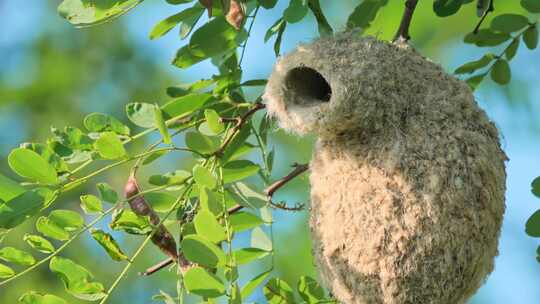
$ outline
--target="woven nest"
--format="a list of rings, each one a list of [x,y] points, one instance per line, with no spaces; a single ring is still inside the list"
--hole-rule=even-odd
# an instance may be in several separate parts
[[[277,118],[282,128],[301,135],[310,132],[319,135],[311,164],[311,212],[310,221],[314,255],[323,281],[334,296],[343,303],[442,303],[464,303],[479,288],[493,268],[505,206],[504,199],[506,173],[504,163],[506,156],[500,148],[498,130],[478,106],[468,86],[407,46],[390,44],[371,38],[361,38],[353,32],[347,32],[299,47],[276,63],[265,92],[269,114]]]

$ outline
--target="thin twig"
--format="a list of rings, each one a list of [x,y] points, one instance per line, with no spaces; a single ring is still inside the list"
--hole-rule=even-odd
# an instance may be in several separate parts
[[[494,11],[494,3],[493,5],[494,0],[489,0],[489,5],[488,9],[485,10],[482,15],[474,30],[473,31],[474,34],[478,33],[479,30],[482,24],[490,12]]]
[[[294,207],[287,207],[282,204],[274,204],[271,200],[273,194],[287,183],[299,175],[308,170],[309,167],[308,164],[295,164],[294,167],[295,167],[293,171],[284,177],[277,181],[271,185],[264,191],[268,196],[269,200],[269,204],[277,208],[292,211],[297,211],[303,209],[303,205],[298,204]],[[141,275],[148,276],[166,267],[174,262],[172,258],[168,258],[164,260],[142,272]],[[237,212],[243,209],[245,207],[239,204],[238,204],[226,210],[229,215]]]
[[[242,46],[242,50],[240,59],[239,60],[238,66],[241,67],[243,61],[247,46],[248,41],[250,36],[251,36],[251,32],[256,18],[258,12],[260,8],[260,7],[258,4],[252,16],[252,17],[250,25],[248,29],[247,36],[246,40]]]
[[[410,38],[409,31],[409,29],[414,12],[418,2],[418,0],[407,0],[405,3],[405,7],[402,19],[398,30],[393,40],[393,41],[397,41],[399,40],[407,42]]]

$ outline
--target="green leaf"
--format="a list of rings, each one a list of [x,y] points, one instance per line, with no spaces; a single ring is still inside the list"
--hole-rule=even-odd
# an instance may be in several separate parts
[[[534,179],[531,184],[531,191],[536,197],[540,198],[540,176]]]
[[[273,249],[272,241],[271,240],[268,236],[262,229],[261,227],[255,227],[251,233],[251,246],[257,248],[259,248],[266,251],[272,251]]]
[[[154,127],[154,105],[147,103],[134,102],[136,103],[131,103],[127,104],[125,109],[128,119],[133,123],[138,126],[145,128],[150,128]]]
[[[58,226],[67,231],[74,231],[79,229],[84,226],[84,220],[82,216],[78,213],[74,211],[68,210],[54,210],[49,214],[48,218],[52,221]]]
[[[289,6],[287,7],[283,13],[283,16],[286,21],[290,23],[295,23],[301,21],[306,15],[308,11],[308,9],[307,0],[290,0]]]
[[[56,256],[51,259],[49,267],[52,272],[57,273],[63,282],[66,290],[74,296],[80,299],[90,301],[95,301],[102,298],[106,295],[105,290],[102,284],[97,282],[89,282],[89,279],[93,277],[90,272],[85,268],[68,259]]]
[[[519,42],[519,38],[514,38],[512,42],[508,47],[505,52],[506,59],[510,61],[511,60],[515,57],[516,54],[520,43]]]
[[[515,14],[503,14],[495,17],[492,21],[490,27],[493,31],[497,31],[501,32],[510,33],[520,30],[528,25],[529,21],[527,17],[521,15]]]
[[[117,193],[112,187],[105,183],[98,183],[96,186],[102,200],[108,202],[112,204],[115,204],[118,200],[118,195]]]
[[[485,55],[480,59],[476,61],[469,62],[463,65],[456,69],[454,73],[459,74],[472,73],[477,70],[487,66],[488,65],[497,57],[493,53],[489,53]]]
[[[122,143],[115,133],[111,132],[105,132],[100,134],[100,137],[95,141],[94,146],[101,156],[106,159],[118,159],[126,156],[126,151]]]
[[[215,134],[220,134],[225,128],[225,126],[223,122],[221,122],[221,119],[219,115],[215,110],[211,109],[206,109],[204,112],[205,117],[209,127],[211,131]]]
[[[63,131],[53,128],[51,130],[54,135],[56,140],[61,144],[66,147],[73,150],[92,150],[92,139],[91,139],[79,129],[74,127],[66,126]]]
[[[172,296],[165,292],[161,290],[159,295],[154,295],[152,298],[152,300],[157,301],[161,300],[162,301],[166,304],[176,304],[176,302]]]
[[[466,81],[466,82],[473,91],[476,89],[483,80],[487,74],[488,73],[484,73],[468,78]]]
[[[222,281],[216,276],[208,272],[204,269],[200,267],[191,267],[184,275],[184,284],[188,292],[207,298],[213,298],[221,296],[225,294],[225,287]]]
[[[267,82],[268,82],[267,79],[251,79],[253,80],[249,80],[242,83],[240,85],[245,87],[262,86],[266,86]]]
[[[219,137],[206,136],[198,132],[187,132],[185,136],[185,142],[187,147],[202,154],[210,154],[216,151],[219,147]]]
[[[509,65],[507,61],[503,59],[498,59],[492,67],[490,75],[493,80],[499,84],[503,85],[509,83],[509,82],[511,78],[511,71]]]
[[[324,289],[320,286],[316,280],[308,276],[302,276],[299,281],[297,288],[299,293],[301,297],[306,303],[313,304],[321,302],[325,297]]]
[[[265,9],[269,9],[274,8],[278,1],[279,0],[257,0],[261,6],[265,8]]]
[[[200,210],[197,214],[194,219],[194,223],[197,234],[198,235],[214,243],[219,243],[227,238],[226,232],[223,226],[219,223],[214,215],[209,211],[204,210]]]
[[[180,68],[184,68],[184,69],[192,66],[207,59],[206,57],[196,56],[192,54],[188,44],[178,49],[178,50],[175,55],[175,57],[172,62],[173,65]]]
[[[347,27],[350,28],[358,27],[363,28],[368,28],[377,15],[380,9],[387,4],[388,0],[365,0],[356,7],[349,17],[347,21]]]
[[[463,3],[463,0],[435,0],[433,5],[433,9],[437,15],[441,17],[445,17],[450,16],[458,12]]]
[[[48,163],[45,159],[35,152],[28,149],[20,148],[12,150],[8,157],[8,162],[11,169],[20,176],[46,184],[54,184],[58,183],[57,174],[53,166]]]
[[[310,10],[311,10],[315,17],[318,25],[318,29],[320,36],[328,36],[333,34],[333,30],[329,23],[328,22],[321,8],[319,0],[308,0],[308,6]]]
[[[195,93],[207,88],[216,82],[212,79],[201,79],[192,83],[175,85],[167,88],[167,95],[174,97],[179,97],[184,96],[191,93]]]
[[[268,29],[265,35],[264,40],[265,43],[273,36],[277,34],[280,30],[280,28],[285,27],[286,22],[285,21],[283,18],[280,18]]]
[[[174,205],[176,201],[176,197],[172,195],[165,193],[151,192],[153,193],[150,193],[144,194],[144,197],[154,210],[158,212],[168,212]]]
[[[465,43],[474,44],[480,47],[492,46],[496,46],[512,38],[512,36],[506,33],[498,32],[494,32],[489,29],[482,29],[475,33],[470,33],[465,36],[464,41]]]
[[[147,218],[138,216],[132,211],[128,209],[121,209],[118,211],[114,211],[111,222],[109,225],[111,229],[116,230],[121,230],[126,232],[130,234],[145,235],[151,232],[152,228]]]
[[[184,39],[189,36],[196,24],[199,20],[203,14],[205,10],[204,8],[197,4],[191,8],[185,10],[190,12],[189,13],[185,12],[190,16],[187,16],[180,24],[180,29],[179,33],[180,39]]]
[[[0,278],[4,279],[9,278],[15,275],[15,271],[11,268],[5,265],[1,264],[0,265]]]
[[[540,210],[538,210],[527,220],[526,225],[526,232],[529,236],[536,237],[540,237]]]
[[[23,148],[29,149],[37,153],[51,165],[53,166],[58,173],[68,172],[69,169],[65,161],[51,148],[48,145],[39,143],[24,143],[19,146]]]
[[[241,149],[246,148],[247,140],[251,134],[251,122],[247,122],[237,135],[233,139],[228,145],[224,151],[221,159],[222,163],[226,163],[235,157],[236,157],[242,153]]]
[[[43,206],[52,199],[52,192],[44,188],[28,191],[4,203],[0,202],[0,228],[9,229],[13,228],[25,221],[28,218],[38,213]]]
[[[270,252],[257,248],[243,248],[233,252],[237,265],[240,265],[247,264],[258,259],[260,259],[268,255],[269,253]]]
[[[282,38],[286,28],[287,24],[283,18],[280,18],[268,31],[265,36],[265,42],[272,36],[275,34],[277,35],[276,39],[274,43],[274,50],[276,57],[279,56],[281,47]]]
[[[245,212],[238,212],[230,215],[229,220],[233,231],[237,233],[254,228],[264,223],[264,221],[257,216],[251,213]]]
[[[163,117],[163,114],[161,109],[156,105],[154,108],[154,121],[162,137],[163,143],[169,145],[167,144],[171,144],[171,139],[167,126]]]
[[[26,189],[18,184],[18,183],[5,176],[0,173],[0,200],[5,202],[9,201],[18,196],[26,192]]]
[[[527,10],[532,13],[540,13],[540,1],[536,0],[521,0],[521,5]]]
[[[172,117],[176,117],[189,114],[198,109],[202,107],[207,103],[212,100],[212,95],[207,93],[202,94],[194,93],[177,98],[165,104],[162,108],[163,112]]]
[[[101,200],[97,197],[93,195],[83,195],[79,197],[81,202],[81,207],[85,213],[89,214],[98,213],[102,213],[103,209]]]
[[[78,27],[90,26],[100,24],[109,21],[126,13],[144,0],[113,0],[94,2],[96,1],[90,2],[83,0],[64,0],[58,7],[58,13],[72,24]]]
[[[176,171],[163,174],[164,175],[154,175],[150,176],[149,181],[150,184],[157,186],[163,186],[168,185],[172,186],[175,185],[179,185],[183,183],[190,177],[191,177],[191,173],[187,171],[181,170],[176,170]]]
[[[537,25],[532,27],[528,28],[524,33],[522,37],[523,40],[527,47],[527,48],[532,50],[536,48],[538,44],[538,38],[539,34]]]
[[[216,193],[212,191],[205,187],[200,187],[199,192],[199,198],[200,202],[201,210],[205,210],[210,212],[216,216],[220,214],[224,211],[224,206]]]
[[[150,155],[145,158],[142,164],[145,165],[147,165],[151,163],[165,155],[168,154],[169,151],[163,150],[157,150],[153,152]]]
[[[253,190],[245,184],[240,182],[235,183],[230,192],[234,199],[241,205],[248,208],[252,208],[257,209],[262,207],[267,204],[267,197],[263,194],[260,193]]]
[[[128,258],[111,235],[99,229],[92,229],[91,232],[92,237],[101,245],[113,260],[118,261],[127,260]]]
[[[220,265],[224,265],[226,260],[226,256],[224,252],[219,247],[207,240],[197,235],[188,235],[182,240],[181,245],[181,249],[185,256],[188,260],[198,264],[212,268],[214,268]]]
[[[91,113],[85,117],[84,121],[84,125],[87,130],[91,132],[97,132],[97,133],[109,131],[117,134],[124,135],[130,135],[130,129],[125,125],[119,121],[115,118],[106,114],[98,113]]]
[[[251,294],[259,285],[263,283],[266,278],[271,274],[272,270],[269,270],[258,275],[252,279],[242,288],[241,295],[243,299],[247,299]]]
[[[36,230],[47,237],[62,241],[68,240],[70,236],[68,232],[63,229],[54,222],[48,218],[43,216],[36,221]]]
[[[206,187],[210,189],[214,189],[217,185],[217,181],[213,174],[206,168],[200,165],[196,165],[193,169],[193,177],[195,181],[199,186]]]
[[[54,252],[55,249],[53,245],[46,239],[40,236],[36,235],[32,235],[28,233],[24,235],[23,240],[30,246],[38,251],[45,253],[50,253]]]
[[[30,266],[36,263],[36,261],[34,257],[30,254],[26,252],[16,248],[12,247],[4,247],[0,249],[0,259],[5,261],[8,262],[17,264],[25,266]]]
[[[284,281],[278,278],[271,278],[263,288],[263,292],[269,304],[294,304],[295,302],[293,291],[291,287]]]
[[[48,294],[43,295],[33,291],[29,291],[21,296],[18,300],[19,303],[28,304],[68,304],[66,301],[61,298],[54,295]]]
[[[223,183],[229,183],[241,180],[246,178],[255,174],[260,170],[259,166],[248,160],[238,160],[229,162],[223,166]]]
[[[181,29],[183,38],[188,35],[185,32],[189,33],[194,23],[193,19],[198,20],[204,11],[204,9],[199,5],[195,6],[182,11],[163,20],[156,24],[150,33],[149,38],[154,39],[158,38],[166,34],[176,26],[181,23],[187,28]]]

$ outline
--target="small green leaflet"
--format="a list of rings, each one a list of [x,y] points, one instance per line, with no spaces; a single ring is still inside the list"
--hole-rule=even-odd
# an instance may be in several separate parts
[[[498,32],[494,32],[489,29],[482,29],[475,33],[470,33],[465,36],[464,41],[466,43],[474,44],[480,47],[492,46],[496,46],[512,38],[512,36],[507,33]]]
[[[521,5],[527,10],[532,13],[540,13],[540,1],[536,0],[521,0]]]
[[[306,15],[308,11],[308,7],[307,0],[290,0],[289,6],[287,7],[283,13],[283,17],[287,22],[291,23],[295,23],[301,21]]]
[[[126,156],[126,151],[123,144],[114,132],[105,132],[100,134],[100,137],[96,140],[94,144],[94,148],[99,152],[100,156],[106,159],[110,159],[112,160],[121,158]]]
[[[203,238],[197,235],[188,235],[182,240],[181,245],[182,252],[184,253],[186,258],[191,261],[198,264],[209,267],[214,268],[219,265],[224,265],[226,260],[226,256],[224,252],[218,246]]]
[[[96,186],[102,200],[109,203],[114,204],[118,201],[118,195],[117,193],[112,187],[105,183],[98,183]]]
[[[213,133],[214,134],[220,134],[225,128],[225,126],[223,122],[221,122],[219,114],[214,110],[212,109],[206,109],[204,112],[205,117],[209,128]]]
[[[477,70],[487,66],[488,65],[497,57],[493,53],[489,53],[485,55],[480,59],[476,61],[469,62],[463,65],[456,69],[454,73],[459,74],[472,73]]]
[[[66,301],[61,298],[54,295],[48,294],[43,295],[38,293],[34,291],[29,291],[21,296],[18,300],[19,303],[26,304],[68,304]]]
[[[256,288],[265,281],[266,278],[270,275],[272,271],[271,270],[262,273],[250,280],[242,289],[241,293],[242,299],[247,299]]]
[[[245,212],[237,212],[229,216],[230,224],[233,230],[237,233],[254,228],[265,223],[259,217],[251,213]]]
[[[17,264],[25,266],[30,266],[36,263],[36,261],[34,257],[30,254],[26,252],[16,248],[12,247],[4,247],[0,249],[0,259],[5,261],[8,262]]]
[[[315,17],[318,25],[318,29],[320,36],[328,36],[333,34],[333,30],[329,23],[328,22],[321,8],[319,0],[308,0],[308,6],[310,10],[311,10]]]
[[[5,279],[9,278],[15,275],[15,271],[11,268],[5,265],[1,264],[0,265],[0,278]]]
[[[206,103],[210,102],[213,98],[211,94],[201,93],[192,93],[172,100],[165,104],[162,108],[163,112],[170,117],[178,117],[190,114],[190,113],[203,107]]]
[[[31,150],[22,148],[18,148],[13,150],[12,150],[8,157],[8,161],[9,165],[14,172],[23,177],[45,184],[54,184],[58,183],[57,173],[53,166],[48,163],[45,159],[35,152]]]
[[[217,181],[213,174],[206,168],[200,165],[195,165],[193,168],[193,177],[195,181],[198,185],[202,187],[206,187],[210,189],[214,189],[217,185]]]
[[[263,230],[261,227],[257,227],[252,230],[251,235],[251,246],[255,248],[259,248],[266,251],[272,251],[273,247],[271,239],[268,236]]]
[[[293,291],[292,289],[285,281],[278,278],[271,278],[264,287],[263,292],[266,298],[270,304],[294,304],[295,302]]]
[[[248,160],[237,160],[229,162],[223,166],[223,183],[229,183],[241,180],[246,178],[255,174],[260,170],[259,166]]]
[[[154,126],[154,105],[147,103],[136,102],[134,103],[130,103],[126,105],[125,110],[127,116],[130,121],[136,125],[145,128],[150,128]]]
[[[525,230],[528,235],[534,237],[540,237],[540,210],[538,210],[527,220],[526,225],[526,230]]]
[[[84,118],[84,125],[88,131],[98,133],[102,132],[109,131],[116,133],[120,135],[130,135],[130,129],[115,118],[106,114],[100,113],[91,113]]]
[[[509,82],[511,78],[511,72],[510,67],[507,61],[503,59],[498,59],[492,67],[490,75],[493,80],[499,84],[503,85],[509,83]]]
[[[240,265],[247,264],[255,260],[260,259],[268,255],[270,253],[267,251],[263,250],[259,248],[243,248],[233,252],[235,260],[237,265]]]
[[[68,240],[70,235],[70,234],[48,218],[41,215],[36,222],[36,230],[47,237],[62,241]]]
[[[4,201],[5,202],[9,201],[27,191],[26,190],[26,189],[18,184],[18,183],[5,176],[0,173],[0,200]]]
[[[158,129],[162,137],[163,143],[166,144],[171,144],[171,138],[169,132],[168,134],[168,129],[164,119],[162,111],[159,107],[159,106],[155,105],[154,110],[154,122]]]
[[[184,38],[191,30],[195,22],[200,18],[204,11],[204,8],[199,5],[196,5],[192,7],[184,10],[163,20],[156,24],[150,33],[149,36],[150,39],[156,39],[161,37],[167,33],[179,24],[181,24],[181,37]]]
[[[92,2],[90,4],[83,0],[64,0],[58,7],[58,13],[72,24],[78,27],[85,27],[100,24],[109,21],[126,13],[144,0],[117,0],[101,1],[97,4]]]
[[[167,212],[173,207],[175,202],[176,202],[176,196],[167,193],[153,192],[152,193],[148,193],[143,196],[146,200],[152,207],[156,212]]]
[[[36,214],[44,206],[46,202],[50,202],[52,198],[52,191],[45,188],[41,188],[28,191],[4,203],[0,203],[0,228],[8,229],[13,228],[25,221],[28,218]]]
[[[81,197],[80,195],[81,207],[86,214],[103,213],[103,209],[101,200],[97,197],[93,195],[82,195]]]
[[[118,261],[127,260],[128,258],[121,249],[118,244],[111,235],[99,229],[92,229],[91,232],[92,237],[97,241],[113,260]]]
[[[497,16],[493,19],[491,23],[490,28],[494,31],[509,33],[515,32],[520,30],[527,26],[529,22],[528,18],[524,16],[516,14],[503,14]]]
[[[537,26],[532,26],[525,31],[522,37],[523,40],[527,47],[527,48],[532,50],[536,48],[538,44],[539,34],[538,30],[538,26],[536,25]]]
[[[147,218],[145,218],[138,216],[132,211],[128,209],[121,209],[113,213],[111,224],[110,222],[109,226],[114,230],[122,230],[130,234],[145,235],[151,232],[152,228]]]
[[[216,276],[208,272],[204,268],[198,267],[192,267],[185,273],[183,278],[184,284],[188,292],[201,296],[209,298],[213,298],[221,296],[225,294],[225,287],[222,281]]]
[[[219,243],[227,238],[226,232],[223,226],[219,223],[214,215],[210,211],[202,210],[197,213],[194,219],[194,223],[197,234],[198,235],[214,243]]]
[[[53,211],[49,214],[48,218],[52,221],[57,225],[66,231],[75,231],[84,226],[84,220],[80,214],[74,211],[68,210],[62,210],[58,209]]]
[[[361,2],[350,15],[347,21],[347,28],[353,28],[358,27],[363,29],[368,28],[377,15],[380,9],[387,4],[388,0],[366,0]]]
[[[36,235],[32,235],[28,233],[24,235],[23,240],[30,246],[36,250],[45,253],[52,253],[55,249],[53,245],[46,239],[40,236]]]
[[[102,298],[106,295],[105,290],[102,284],[97,282],[91,282],[88,280],[92,278],[91,273],[85,268],[68,259],[56,256],[51,259],[49,267],[52,272],[57,273],[63,282],[66,290],[74,296],[80,299],[90,301],[95,301]]]
[[[302,276],[299,281],[297,287],[299,293],[301,297],[307,303],[312,304],[318,303],[325,299],[324,289],[320,286],[316,280],[308,276]]]

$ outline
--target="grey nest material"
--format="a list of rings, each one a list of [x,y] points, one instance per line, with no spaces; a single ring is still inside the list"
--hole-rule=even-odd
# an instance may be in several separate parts
[[[293,52],[279,59],[269,80],[265,94],[269,115],[276,116],[281,127],[296,134],[315,133],[318,139],[310,166],[311,200],[310,224],[315,258],[322,280],[334,296],[343,303],[409,303],[413,304],[432,303],[450,304],[466,302],[482,284],[493,269],[505,206],[505,154],[501,149],[497,129],[478,106],[469,87],[463,82],[449,75],[438,65],[428,60],[406,45],[391,44],[371,38],[360,38],[356,32],[348,32],[300,46]]]

